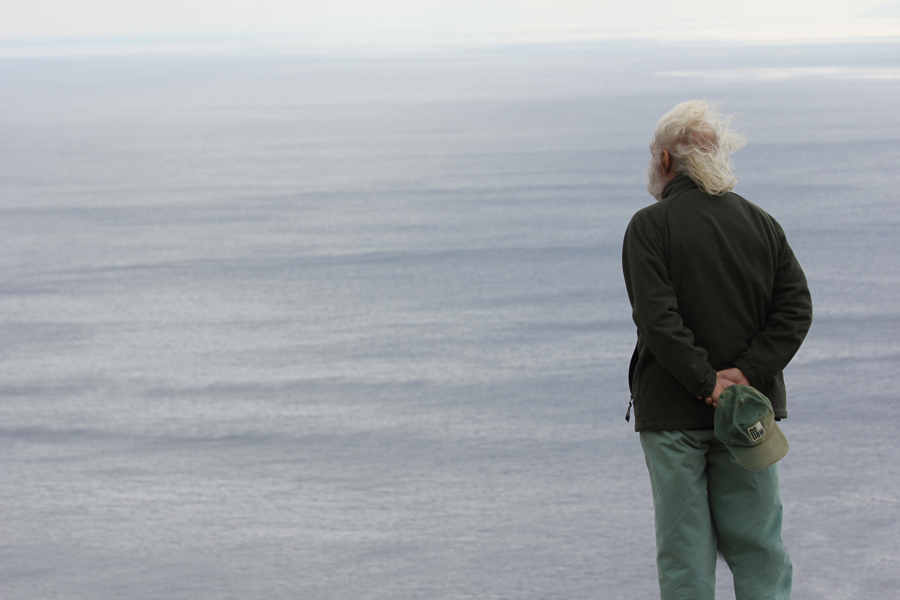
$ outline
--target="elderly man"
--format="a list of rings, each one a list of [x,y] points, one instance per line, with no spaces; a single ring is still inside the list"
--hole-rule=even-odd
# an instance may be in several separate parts
[[[717,549],[722,553],[733,574],[737,600],[790,598],[792,567],[781,537],[782,508],[775,465],[755,472],[742,467],[714,434],[714,412],[721,391],[734,384],[752,385],[770,399],[777,420],[787,418],[785,387],[782,372],[799,348],[812,322],[812,306],[806,279],[780,225],[769,214],[731,191],[735,184],[728,155],[745,143],[731,128],[732,119],[704,101],[680,103],[659,121],[650,146],[652,157],[648,173],[648,191],[659,201],[635,213],[627,229],[623,249],[623,271],[639,338],[629,372],[636,426],[649,470],[655,510],[658,573],[662,599],[701,600],[714,597]]]

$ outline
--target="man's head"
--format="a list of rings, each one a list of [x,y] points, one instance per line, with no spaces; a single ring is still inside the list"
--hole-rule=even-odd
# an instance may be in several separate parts
[[[706,193],[720,195],[732,189],[736,183],[729,162],[730,154],[745,145],[746,141],[742,135],[729,128],[737,115],[727,115],[720,111],[719,106],[699,100],[680,103],[659,120],[650,144],[652,157],[648,170],[648,190],[657,200],[661,199],[664,188],[675,175],[682,173],[694,180]]]

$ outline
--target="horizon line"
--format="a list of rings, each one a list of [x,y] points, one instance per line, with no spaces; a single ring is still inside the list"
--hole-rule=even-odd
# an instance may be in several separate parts
[[[900,41],[900,19],[854,17],[852,21],[845,19],[786,19],[679,21],[677,30],[669,23],[619,23],[602,26],[589,26],[546,29],[523,29],[488,32],[401,30],[374,30],[267,32],[175,33],[116,34],[33,37],[0,37],[0,58],[154,54],[289,53],[321,52],[330,53],[378,51],[385,52],[408,52],[490,47],[611,42],[635,42],[686,45],[744,46],[749,45],[801,45],[847,43],[891,43]]]

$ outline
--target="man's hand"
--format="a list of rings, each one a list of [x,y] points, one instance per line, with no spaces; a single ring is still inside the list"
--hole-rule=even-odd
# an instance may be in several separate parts
[[[736,384],[745,385],[751,385],[741,370],[737,368],[731,368],[717,372],[717,379],[715,388],[711,396],[705,399],[706,403],[715,409],[720,395],[724,390]]]
[[[746,377],[740,369],[736,368],[731,368],[717,372],[717,377],[731,382],[731,384],[750,385],[750,384]]]
[[[711,396],[705,399],[706,404],[711,405],[715,410],[719,397],[723,391],[732,385],[735,385],[731,382],[723,379],[717,375],[717,379],[715,387]]]

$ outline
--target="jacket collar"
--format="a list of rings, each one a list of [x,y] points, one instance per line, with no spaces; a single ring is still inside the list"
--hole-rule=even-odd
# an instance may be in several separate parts
[[[665,200],[684,191],[692,189],[699,189],[699,186],[691,179],[686,175],[682,174],[678,174],[667,184],[662,193],[662,200]]]

